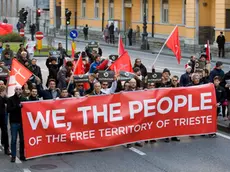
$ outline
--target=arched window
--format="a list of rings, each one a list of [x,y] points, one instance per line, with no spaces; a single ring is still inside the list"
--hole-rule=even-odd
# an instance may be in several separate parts
[[[169,11],[168,13],[169,9],[168,4],[168,0],[161,0],[162,4],[161,2],[161,14],[162,12],[161,17],[162,23],[168,23],[169,21],[168,22]]]
[[[109,0],[109,19],[114,19],[114,0]]]
[[[95,7],[95,11],[94,9],[95,13],[94,16],[95,18],[99,18],[99,0],[95,0],[95,5],[94,3]]]

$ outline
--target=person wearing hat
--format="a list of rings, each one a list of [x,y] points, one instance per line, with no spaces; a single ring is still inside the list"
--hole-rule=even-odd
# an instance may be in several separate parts
[[[12,59],[14,55],[12,50],[10,49],[10,45],[8,44],[6,44],[5,48],[2,52],[2,55],[1,56],[2,58],[7,51],[9,55],[11,59]]]
[[[169,69],[165,68],[162,73],[162,79],[161,83],[157,83],[156,86],[156,88],[169,87],[171,87],[171,81],[170,76],[171,74]]]
[[[221,52],[222,54],[223,59],[225,55],[225,48],[224,50],[225,42],[225,36],[224,36],[222,31],[221,31],[219,36],[218,36],[216,41],[218,45],[218,51],[219,49],[218,54],[220,58]]]
[[[192,67],[191,66],[187,66],[186,68],[186,72],[182,75],[181,74],[180,81],[180,86],[185,87],[191,82],[191,78],[190,77],[192,69]]]
[[[211,82],[215,81],[213,80],[215,76],[218,76],[222,79],[224,76],[224,71],[222,70],[223,66],[223,63],[221,61],[217,61],[216,64],[215,68],[211,71],[209,79],[210,83]]]

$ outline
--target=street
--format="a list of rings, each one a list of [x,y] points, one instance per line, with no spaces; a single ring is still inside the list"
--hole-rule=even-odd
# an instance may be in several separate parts
[[[160,140],[152,144],[146,144],[141,148],[137,147],[133,147],[129,149],[123,146],[106,149],[102,151],[86,152],[82,152],[70,154],[49,156],[30,160],[22,163],[18,158],[15,164],[10,162],[10,158],[3,154],[3,148],[0,149],[0,171],[13,172],[37,172],[41,171],[52,172],[226,172],[230,171],[229,163],[230,155],[230,136],[225,133],[218,133],[218,137],[214,138],[204,137],[198,136],[194,138],[186,137],[182,137],[180,142],[174,142],[166,143]],[[171,71],[172,75],[177,75],[179,76],[185,72],[184,65],[187,63],[188,59],[182,59],[180,65],[178,65],[175,57],[161,55],[155,65],[156,71],[161,72],[164,68],[168,68]],[[142,62],[147,68],[150,73],[152,64],[156,56],[152,54],[143,52],[130,50],[129,53],[134,63],[135,58],[140,58]],[[44,82],[46,82],[48,71],[45,65],[46,57],[37,57],[40,68],[41,66]],[[103,56],[107,56],[111,54],[117,54],[117,48],[107,47],[102,46]],[[85,45],[84,43],[77,43],[77,48],[79,51],[84,49]],[[224,70],[225,72],[229,71],[229,66],[224,65]],[[213,63],[212,68],[215,67]]]

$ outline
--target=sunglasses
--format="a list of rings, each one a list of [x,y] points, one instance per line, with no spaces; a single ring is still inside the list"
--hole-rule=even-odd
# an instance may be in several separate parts
[[[177,82],[179,80],[173,80],[173,82]]]
[[[83,85],[78,85],[78,87],[83,87]]]
[[[108,86],[108,84],[101,84],[104,86]]]

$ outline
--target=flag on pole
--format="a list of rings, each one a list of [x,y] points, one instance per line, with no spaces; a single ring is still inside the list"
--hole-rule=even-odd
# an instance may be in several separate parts
[[[166,42],[167,47],[172,50],[177,59],[179,65],[180,63],[181,57],[181,53],[180,44],[179,35],[178,26],[176,26],[171,34],[168,38]]]
[[[125,53],[125,51],[122,39],[121,34],[119,34],[118,48],[118,55],[121,56]]]
[[[8,88],[7,94],[8,96],[9,97],[14,95],[14,91],[16,87],[22,87],[28,80],[28,79],[34,74],[30,71],[19,62],[18,60],[14,59],[12,61],[12,65],[9,79]]]
[[[130,57],[128,54],[128,52],[124,52],[123,55],[120,56],[109,68],[114,71],[116,71],[116,73],[120,71],[134,72],[133,71],[131,62]]]
[[[209,40],[207,40],[207,46],[206,51],[207,61],[210,61],[211,59],[210,49]]]
[[[80,55],[77,62],[75,63],[74,74],[75,75],[80,75],[85,73],[84,70],[84,65],[82,59],[82,55]]]

